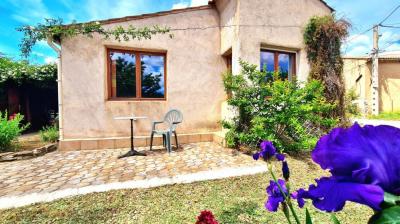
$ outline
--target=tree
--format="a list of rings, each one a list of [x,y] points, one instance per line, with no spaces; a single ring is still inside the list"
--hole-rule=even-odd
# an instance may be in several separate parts
[[[311,18],[304,32],[304,39],[306,47],[307,56],[311,69],[309,79],[321,81],[325,88],[324,94],[328,101],[328,102],[336,104],[336,108],[326,116],[336,117],[345,122],[345,89],[342,75],[343,63],[341,56],[341,43],[348,35],[348,29],[350,25],[348,22],[342,19],[338,20],[332,15],[327,16],[315,17]]]

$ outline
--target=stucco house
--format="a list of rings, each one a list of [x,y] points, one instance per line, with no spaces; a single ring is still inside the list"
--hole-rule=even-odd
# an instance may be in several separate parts
[[[379,112],[396,112],[400,111],[400,52],[387,52],[379,54],[379,63],[378,67],[379,83],[378,87],[379,97]],[[372,64],[371,57],[366,56],[364,57],[344,57],[344,63],[343,74],[347,91],[352,90],[355,92],[358,97],[357,103],[359,108],[363,114],[371,113],[372,97]]]
[[[174,36],[172,40],[168,35],[156,35],[150,40],[119,42],[111,39],[105,41],[100,35],[89,38],[80,36],[61,40],[60,63],[60,149],[65,150],[120,148],[129,146],[129,122],[114,120],[115,116],[133,115],[148,116],[148,120],[140,120],[135,123],[135,145],[149,145],[150,121],[160,119],[169,109],[174,108],[181,110],[184,116],[184,121],[178,128],[180,142],[221,141],[219,133],[221,126],[219,122],[224,115],[226,96],[221,78],[221,74],[230,68],[234,74],[240,71],[239,59],[264,67],[272,71],[278,68],[287,72],[289,80],[294,76],[301,81],[306,80],[309,70],[302,35],[303,29],[312,16],[330,14],[334,10],[321,0],[212,0],[208,5],[141,15],[99,21],[104,27],[109,28],[119,25],[125,26],[132,25],[137,27],[157,25],[171,27]]]

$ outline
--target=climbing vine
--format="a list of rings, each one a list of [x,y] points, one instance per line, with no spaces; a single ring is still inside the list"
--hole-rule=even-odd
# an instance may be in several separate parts
[[[48,37],[52,38],[56,41],[61,41],[62,38],[75,37],[73,36],[82,35],[92,38],[94,33],[100,34],[105,39],[113,38],[118,41],[127,41],[135,39],[139,40],[144,39],[151,39],[152,35],[169,33],[170,29],[166,27],[162,27],[156,26],[150,27],[137,28],[131,25],[127,27],[117,26],[112,29],[105,29],[100,22],[78,23],[73,23],[66,26],[61,19],[46,19],[44,24],[39,23],[35,26],[24,26],[17,28],[17,31],[23,32],[24,36],[21,41],[20,46],[20,50],[23,57],[28,57],[32,51],[32,47],[40,41],[47,40]],[[173,37],[171,33],[169,37]]]
[[[348,35],[348,28],[350,27],[350,23],[342,19],[338,20],[332,15],[327,16],[317,17],[311,18],[305,29],[304,36],[304,41],[306,46],[307,56],[311,69],[309,78],[312,79],[321,81],[325,87],[324,94],[328,101],[328,102],[336,104],[336,108],[328,116],[340,118],[343,122],[345,119],[345,89],[342,75],[343,63],[341,56],[341,46],[342,42]]]

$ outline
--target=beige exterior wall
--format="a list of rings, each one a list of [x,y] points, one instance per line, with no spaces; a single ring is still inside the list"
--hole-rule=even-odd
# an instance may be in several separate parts
[[[367,113],[371,113],[371,77],[372,71],[371,64],[367,59],[359,58],[344,58],[344,67],[343,71],[346,86],[346,90],[354,89],[359,97],[358,104],[362,112]],[[400,64],[399,60],[395,60],[379,59],[379,90],[380,98],[379,102],[380,112],[393,112],[400,111]],[[357,83],[356,80],[361,75],[363,76]]]
[[[297,72],[299,80],[306,80],[309,68],[304,50],[302,31],[309,18],[315,15],[330,14],[330,9],[318,0],[298,0],[295,5],[292,0],[216,0],[216,7],[210,6],[195,10],[182,11],[122,22],[111,23],[103,26],[110,28],[120,25],[125,26],[132,25],[136,27],[158,25],[183,30],[173,31],[174,38],[170,39],[168,35],[158,35],[149,40],[121,42],[103,39],[97,36],[93,38],[79,37],[62,40],[63,120],[64,142],[75,147],[80,140],[101,139],[109,141],[129,136],[129,121],[115,121],[113,117],[130,115],[147,116],[148,120],[140,120],[135,123],[135,135],[148,137],[151,127],[149,122],[160,119],[169,109],[176,108],[183,112],[184,120],[178,129],[178,133],[208,133],[220,130],[221,106],[226,98],[220,74],[228,69],[222,55],[231,51],[233,72],[240,72],[239,58],[254,64],[260,65],[260,48],[268,48],[297,52]],[[122,48],[158,50],[167,52],[167,101],[111,101],[107,99],[106,46]],[[209,27],[205,29],[185,29],[194,27]],[[114,141],[113,146],[119,145]]]
[[[282,50],[296,53],[297,67],[297,79],[300,81],[305,81],[309,72],[309,67],[304,49],[303,36],[304,27],[312,16],[321,15],[327,15],[331,13],[330,9],[319,0],[287,0],[257,0],[245,1],[241,0],[239,6],[240,15],[239,20],[240,24],[245,25],[239,27],[239,44],[235,45],[239,48],[233,51],[237,51],[238,55],[234,55],[233,61],[238,61],[240,58],[252,64],[260,65],[260,48]]]
[[[122,42],[110,40],[104,40],[98,37],[92,39],[84,37],[62,40],[62,58],[63,100],[64,108],[63,112],[64,138],[69,139],[118,137],[129,136],[130,125],[128,121],[116,121],[112,117],[129,115],[148,116],[148,120],[141,120],[135,123],[136,135],[149,135],[151,128],[150,122],[154,120],[160,120],[169,109],[176,108],[182,111],[184,120],[177,130],[182,133],[209,132],[219,130],[220,110],[221,102],[226,99],[220,74],[226,70],[226,65],[220,54],[220,32],[218,27],[213,29],[174,31],[174,38],[170,39],[168,35],[158,35],[149,40]],[[162,50],[167,51],[167,101],[107,101],[106,45],[143,49]],[[148,26],[159,25],[177,28],[219,26],[218,12],[214,9],[208,9],[137,20],[121,23],[106,25],[107,29],[119,25]]]

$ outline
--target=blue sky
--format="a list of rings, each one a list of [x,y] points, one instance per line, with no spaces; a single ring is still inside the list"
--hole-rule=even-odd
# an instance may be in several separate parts
[[[80,22],[153,12],[198,5],[206,4],[208,0],[57,0],[0,0],[0,51],[13,58],[18,59],[20,54],[18,45],[22,35],[14,29],[18,26],[43,22],[43,18],[62,18],[64,22],[68,23],[74,20]],[[349,39],[352,40],[342,50],[349,55],[364,55],[369,52],[372,47],[372,33],[371,31],[359,36],[354,36],[369,28],[374,24],[380,22],[395,6],[399,4],[399,0],[327,0],[328,4],[335,8],[339,17],[344,17],[351,21],[353,25]],[[400,29],[383,28],[382,35],[380,43],[381,47],[389,51],[400,50],[400,41]],[[44,63],[53,61],[55,57],[54,53],[43,41],[34,48],[30,59],[36,63]],[[400,9],[393,16],[389,18],[386,24],[395,24],[400,27]]]

